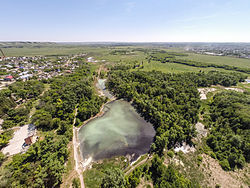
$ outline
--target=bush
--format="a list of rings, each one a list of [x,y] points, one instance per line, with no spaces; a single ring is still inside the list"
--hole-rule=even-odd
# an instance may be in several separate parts
[[[197,155],[197,158],[198,162],[197,163],[199,167],[202,162],[203,158],[203,157],[199,155],[198,157]]]
[[[174,156],[174,152],[172,151],[168,151],[167,154],[170,158],[173,158]]]
[[[213,152],[211,152],[210,155],[212,158],[217,159],[216,154]]]
[[[223,159],[225,160],[219,162],[219,163],[224,170],[227,171],[231,170],[230,165],[227,159]]]
[[[6,158],[5,155],[1,152],[0,153],[0,167]]]
[[[79,178],[74,178],[72,182],[72,187],[75,188],[80,188],[80,182]]]

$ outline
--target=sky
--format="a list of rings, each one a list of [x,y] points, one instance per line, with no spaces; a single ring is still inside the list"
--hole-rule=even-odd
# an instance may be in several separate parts
[[[250,0],[0,0],[0,14],[1,18],[0,31],[0,41],[39,41],[43,42],[47,41],[62,42],[250,42]]]

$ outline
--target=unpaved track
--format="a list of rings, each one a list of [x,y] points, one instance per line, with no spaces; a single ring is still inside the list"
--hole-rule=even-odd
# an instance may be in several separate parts
[[[79,141],[78,140],[77,136],[78,131],[81,127],[78,128],[74,126],[76,121],[77,111],[78,110],[77,107],[74,115],[75,115],[73,123],[73,143],[74,155],[75,165],[75,169],[78,174],[80,180],[81,186],[81,188],[85,188],[84,181],[82,173],[83,171],[81,163],[81,156],[78,155],[78,148],[80,145]],[[82,126],[86,124],[89,121],[97,117],[102,115],[103,114],[102,110],[103,110],[105,104],[103,104],[99,113],[95,116],[90,118],[83,123]],[[94,84],[98,79],[99,78],[102,68],[103,70],[103,65],[101,65],[98,70],[98,78],[96,78]],[[71,59],[69,59],[66,64],[70,63]],[[94,85],[94,87],[97,89],[95,86],[95,84]]]
[[[150,156],[146,158],[141,161],[137,164],[135,165],[124,174],[127,175],[131,173],[135,168],[141,165],[146,162],[146,161],[151,160],[152,156]]]
[[[81,186],[81,188],[85,188],[82,172],[81,166],[78,164],[81,164],[77,149],[79,146],[80,145],[78,141],[77,140],[77,136],[78,128],[74,126],[75,124],[77,112],[78,109],[76,108],[74,121],[73,124],[73,143],[74,155],[75,165],[75,169],[78,174],[80,180]]]

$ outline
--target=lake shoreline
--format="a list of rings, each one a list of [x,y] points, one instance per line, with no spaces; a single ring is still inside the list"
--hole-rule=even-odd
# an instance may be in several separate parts
[[[101,115],[99,113],[99,118],[95,118],[93,122],[89,120],[87,123],[91,123],[87,127],[83,125],[79,131],[79,140],[81,144],[82,157],[86,162],[88,158],[92,157],[94,161],[98,161],[103,159],[107,159],[116,156],[130,156],[128,161],[132,162],[137,160],[139,156],[148,153],[151,144],[155,135],[155,131],[151,123],[144,120],[136,111],[134,107],[130,103],[123,99],[108,101],[104,106]]]

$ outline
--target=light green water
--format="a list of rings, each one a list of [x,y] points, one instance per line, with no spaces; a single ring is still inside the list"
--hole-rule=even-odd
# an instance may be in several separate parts
[[[79,132],[80,147],[84,159],[91,157],[95,160],[97,160],[114,156],[126,155],[128,154],[136,158],[140,155],[147,153],[153,140],[155,132],[151,124],[146,122],[143,118],[140,117],[132,106],[127,102],[122,100],[118,100],[113,102],[106,105],[104,110],[106,111],[104,115],[91,121],[81,128]]]
[[[106,79],[98,79],[98,82],[96,83],[96,87],[101,90],[102,90],[103,93],[105,97],[109,98],[110,99],[114,96],[107,90],[105,85],[106,81]]]

